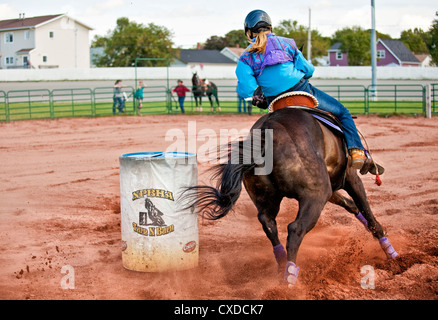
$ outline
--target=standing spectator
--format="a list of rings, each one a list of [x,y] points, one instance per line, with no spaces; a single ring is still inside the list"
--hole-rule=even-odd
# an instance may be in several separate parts
[[[141,113],[142,103],[144,97],[143,96],[143,89],[147,86],[145,85],[144,85],[143,81],[139,81],[139,85],[134,95],[134,99],[138,101],[138,114],[140,117]]]
[[[251,101],[245,101],[245,99],[241,96],[238,93],[238,112],[240,113],[242,112],[242,108],[241,107],[243,103],[243,112],[246,113],[247,111],[247,106],[248,108],[248,114],[251,115],[252,113],[252,105]]]
[[[177,81],[178,85],[171,91],[177,93],[179,105],[180,105],[181,111],[183,114],[185,113],[184,108],[184,101],[186,96],[186,92],[187,92],[191,91],[184,85],[182,80],[179,80]]]
[[[115,83],[113,93],[113,115],[115,115],[116,111],[116,105],[118,105],[118,108],[119,112],[124,113],[124,109],[125,103],[124,96],[122,90],[123,86],[124,88],[126,86],[122,85],[122,80],[117,80]]]

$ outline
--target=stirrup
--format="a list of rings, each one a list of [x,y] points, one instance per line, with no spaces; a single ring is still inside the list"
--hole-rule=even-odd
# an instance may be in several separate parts
[[[365,149],[364,151],[367,158],[367,159],[364,164],[360,171],[361,174],[364,175],[368,173],[368,172],[374,175],[380,175],[384,173],[385,169],[380,165],[375,162],[374,161],[369,151]]]
[[[380,175],[384,173],[385,169],[380,165],[374,162],[372,159],[368,158],[365,162],[363,166],[360,170],[360,172],[363,176],[364,175],[368,173],[375,175],[379,174]],[[377,166],[377,170],[376,168]]]

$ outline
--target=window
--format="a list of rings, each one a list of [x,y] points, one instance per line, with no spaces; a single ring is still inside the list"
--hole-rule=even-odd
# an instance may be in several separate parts
[[[382,59],[386,58],[385,57],[386,51],[384,50],[378,50],[377,53],[377,58]]]
[[[30,38],[30,32],[31,31],[28,30],[24,31],[24,38],[25,40],[29,40]]]
[[[13,43],[14,39],[13,33],[11,32],[7,33],[5,35],[5,43]]]
[[[51,31],[49,33],[49,38],[54,38],[54,33],[55,32]]]
[[[43,58],[43,62],[47,62],[47,56],[43,56],[42,60]]]
[[[343,53],[341,52],[337,52],[336,55],[336,60],[342,60],[343,58]]]
[[[6,65],[13,65],[14,63],[14,57],[6,57],[5,60]]]

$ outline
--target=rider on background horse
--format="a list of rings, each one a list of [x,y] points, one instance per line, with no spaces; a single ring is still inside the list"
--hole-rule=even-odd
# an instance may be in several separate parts
[[[339,119],[343,127],[348,150],[352,158],[352,168],[361,169],[367,159],[359,134],[351,115],[347,108],[334,98],[311,85],[308,80],[312,76],[315,69],[311,62],[306,60],[292,39],[277,36],[271,33],[272,29],[271,19],[267,13],[261,10],[253,10],[247,16],[244,23],[245,34],[250,41],[250,45],[241,56],[237,65],[236,72],[238,80],[237,91],[240,96],[247,98],[252,96],[259,85],[267,100],[261,104],[257,104],[258,107],[266,109],[269,104],[277,97],[285,92],[298,91],[304,91],[314,96],[319,102],[318,108],[330,112]]]

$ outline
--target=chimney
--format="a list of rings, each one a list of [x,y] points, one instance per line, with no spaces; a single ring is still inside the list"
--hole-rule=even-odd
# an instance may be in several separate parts
[[[23,19],[21,17],[21,13],[19,13],[19,20]]]

